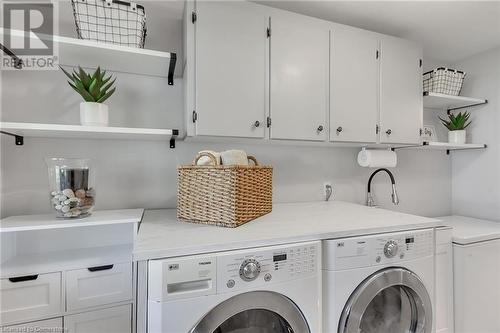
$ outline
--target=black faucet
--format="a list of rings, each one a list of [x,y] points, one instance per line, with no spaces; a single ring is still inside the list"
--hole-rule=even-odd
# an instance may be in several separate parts
[[[396,189],[395,183],[395,179],[393,175],[389,170],[385,168],[380,168],[382,169],[378,169],[372,173],[368,181],[367,190],[367,200],[366,205],[371,207],[376,206],[375,202],[371,193],[371,182],[374,176],[378,173],[382,171],[386,172],[389,176],[392,184],[392,194],[391,194],[393,205],[398,205],[399,204],[399,200]]]

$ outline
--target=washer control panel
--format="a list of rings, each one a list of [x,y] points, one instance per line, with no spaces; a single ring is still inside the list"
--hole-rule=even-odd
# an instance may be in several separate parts
[[[217,256],[217,292],[230,291],[252,287],[273,282],[281,282],[301,278],[305,278],[319,274],[320,267],[320,241],[288,245],[267,247],[248,250],[234,251],[221,254]]]
[[[384,234],[330,240],[324,241],[323,247],[324,263],[324,269],[338,270],[384,264],[396,264],[403,261],[433,255],[434,251],[434,229],[425,229],[412,231]]]

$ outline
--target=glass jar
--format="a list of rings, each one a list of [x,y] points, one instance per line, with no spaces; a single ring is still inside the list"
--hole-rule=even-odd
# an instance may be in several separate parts
[[[94,176],[89,159],[57,158],[47,158],[46,161],[48,169],[49,179],[50,200],[52,208],[54,209],[58,218],[82,218],[90,215],[95,204]]]

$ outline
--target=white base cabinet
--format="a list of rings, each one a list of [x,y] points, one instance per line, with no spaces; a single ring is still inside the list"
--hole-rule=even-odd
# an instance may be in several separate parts
[[[134,288],[132,251],[138,225],[142,218],[143,210],[97,213],[90,218],[81,220],[82,226],[76,228],[74,223],[61,221],[52,215],[23,216],[10,218],[6,221],[2,220],[0,262],[0,332],[80,332],[97,333],[121,332],[130,333],[133,328]]]
[[[454,285],[455,333],[496,333],[500,332],[500,239],[487,241],[474,243],[465,245],[453,244],[454,276]]]
[[[120,306],[99,310],[81,313],[64,317],[64,324],[65,332],[70,333],[131,333],[132,329],[132,324],[131,320],[132,316],[132,308],[130,304],[126,305]]]
[[[453,333],[454,331],[453,293],[453,268],[452,227],[444,227],[442,228],[437,228],[436,233],[435,274],[435,281],[436,285],[435,290],[435,323],[436,333]]]

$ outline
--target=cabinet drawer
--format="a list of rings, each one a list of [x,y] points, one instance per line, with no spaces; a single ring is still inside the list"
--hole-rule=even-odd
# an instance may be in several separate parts
[[[49,316],[57,316],[62,312],[61,305],[61,273],[55,273],[16,277],[1,279],[0,284],[1,303],[0,310],[0,324],[3,325],[14,322],[27,321]]]
[[[0,332],[63,332],[63,323],[62,316],[58,318],[49,319],[47,320],[37,321],[15,325],[2,327],[0,330]]]
[[[88,312],[67,316],[64,319],[65,333],[131,333],[132,317],[131,304]]]
[[[132,298],[132,263],[122,263],[120,264],[108,265],[68,271],[66,274],[66,306],[68,311],[80,309],[117,302],[131,300]]]

